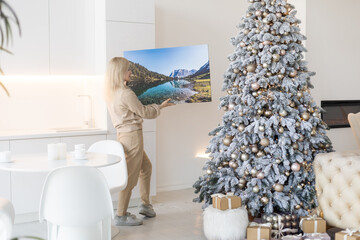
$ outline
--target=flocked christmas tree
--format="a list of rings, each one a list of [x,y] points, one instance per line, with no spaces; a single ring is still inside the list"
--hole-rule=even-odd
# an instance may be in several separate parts
[[[230,65],[225,74],[223,89],[228,95],[221,98],[220,107],[226,111],[222,120],[222,124],[210,133],[213,137],[207,149],[210,159],[203,168],[207,172],[193,185],[200,197],[193,200],[198,202],[205,201],[205,206],[211,204],[211,194],[232,192],[241,197],[250,214],[254,216],[273,213],[294,214],[301,216],[308,215],[308,211],[317,205],[314,176],[312,164],[315,156],[319,153],[332,151],[332,145],[326,134],[327,127],[320,117],[321,110],[316,104],[310,94],[309,88],[312,88],[310,77],[316,74],[307,70],[303,54],[306,50],[302,44],[306,37],[300,33],[299,22],[294,7],[285,0],[249,0],[250,4],[247,13],[239,27],[240,31],[231,41],[236,48],[234,53],[229,56]]]

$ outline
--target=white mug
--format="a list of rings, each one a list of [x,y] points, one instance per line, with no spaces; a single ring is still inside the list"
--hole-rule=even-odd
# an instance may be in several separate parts
[[[59,143],[57,144],[58,154],[58,159],[63,160],[67,159],[66,158],[67,152],[67,147],[66,143]]]
[[[52,143],[47,145],[48,155],[48,159],[51,160],[58,160],[59,158],[59,154],[57,144]]]
[[[3,151],[5,152],[0,152],[0,162],[4,162],[3,163],[7,162],[11,162],[11,152],[9,151]]]

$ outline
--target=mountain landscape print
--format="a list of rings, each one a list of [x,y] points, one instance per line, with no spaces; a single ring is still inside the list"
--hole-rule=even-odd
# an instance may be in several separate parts
[[[132,72],[131,79],[128,85],[135,93],[144,105],[151,104],[159,104],[170,97],[175,104],[186,103],[190,103],[211,102],[211,89],[210,70],[208,52],[208,45],[197,45],[191,46],[130,51],[124,51],[124,57],[130,61],[130,68]]]

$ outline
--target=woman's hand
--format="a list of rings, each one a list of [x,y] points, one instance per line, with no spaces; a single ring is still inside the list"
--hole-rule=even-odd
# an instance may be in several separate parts
[[[170,106],[173,106],[177,104],[172,103],[168,102],[172,99],[170,98],[166,100],[160,104],[160,109]]]

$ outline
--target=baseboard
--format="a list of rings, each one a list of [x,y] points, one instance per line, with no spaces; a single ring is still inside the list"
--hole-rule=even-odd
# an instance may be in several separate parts
[[[187,189],[192,188],[193,183],[189,183],[185,184],[175,185],[163,186],[157,187],[157,192],[164,192],[178,190]]]

